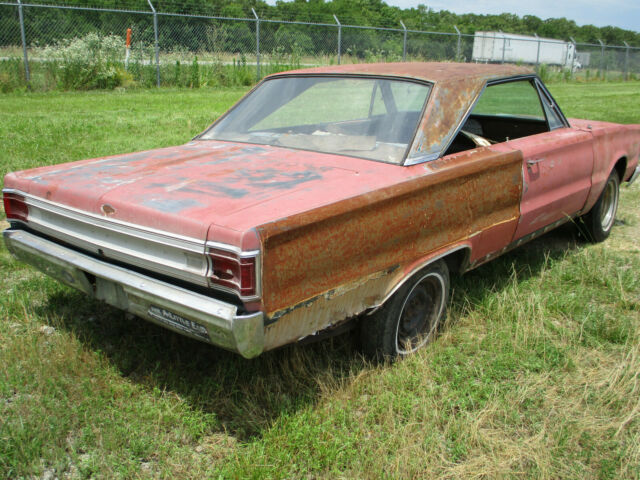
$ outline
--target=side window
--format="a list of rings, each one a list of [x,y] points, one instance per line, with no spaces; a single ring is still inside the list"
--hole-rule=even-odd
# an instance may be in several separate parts
[[[450,154],[546,132],[558,126],[563,125],[561,119],[556,113],[551,102],[546,99],[543,102],[533,79],[522,79],[487,86],[480,96],[467,120],[445,154]]]
[[[485,88],[470,115],[468,122],[474,126],[473,133],[480,136],[493,143],[498,143],[549,131],[546,112],[534,81],[529,79],[524,79],[490,85]]]
[[[525,80],[493,85],[488,86],[482,94],[474,108],[472,114],[492,115],[501,116],[514,116],[542,120],[546,119],[544,113],[537,90],[529,81]]]
[[[544,109],[546,115],[550,130],[564,127],[565,125],[560,114],[559,115],[557,106],[550,97],[546,93],[543,89],[539,87],[540,92]]]

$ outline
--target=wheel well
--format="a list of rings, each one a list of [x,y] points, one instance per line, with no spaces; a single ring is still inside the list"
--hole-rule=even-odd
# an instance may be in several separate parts
[[[447,255],[442,259],[445,261],[450,272],[455,273],[461,273],[465,271],[468,265],[471,252],[470,248],[462,248]]]
[[[623,158],[618,159],[613,169],[617,171],[620,182],[624,181],[624,177],[626,172],[627,161],[626,157],[621,157]]]
[[[387,294],[383,300],[377,305],[368,310],[367,315],[371,314],[378,310],[381,306],[387,302],[398,289],[402,287],[408,279],[433,263],[439,261],[444,261],[450,273],[461,274],[465,272],[469,264],[471,249],[468,245],[439,257],[430,260],[416,269],[407,274],[400,279]]]

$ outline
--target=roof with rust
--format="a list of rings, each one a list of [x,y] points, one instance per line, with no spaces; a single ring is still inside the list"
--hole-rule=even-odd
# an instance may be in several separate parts
[[[322,67],[284,72],[270,76],[297,74],[352,74],[375,75],[411,78],[432,82],[434,84],[419,127],[407,157],[407,162],[417,162],[435,158],[442,155],[477,98],[488,81],[534,73],[530,68],[512,65],[433,62],[412,62],[404,63],[356,64]]]
[[[473,79],[484,84],[485,80],[534,73],[531,68],[507,64],[501,65],[493,64],[458,63],[448,62],[408,62],[402,63],[353,64],[310,68],[284,72],[280,74],[361,74],[408,77],[438,83]]]

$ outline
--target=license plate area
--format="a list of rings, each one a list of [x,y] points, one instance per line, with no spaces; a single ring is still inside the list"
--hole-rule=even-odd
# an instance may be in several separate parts
[[[147,314],[156,321],[174,329],[176,329],[187,334],[209,342],[211,341],[206,327],[192,320],[183,317],[179,315],[157,306],[151,305],[148,309]]]

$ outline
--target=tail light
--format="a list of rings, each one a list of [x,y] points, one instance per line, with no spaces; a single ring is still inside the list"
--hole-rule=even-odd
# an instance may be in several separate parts
[[[209,281],[210,285],[232,290],[237,293],[241,297],[253,297],[259,295],[257,274],[258,272],[258,252],[239,252],[230,251],[218,248],[209,248],[208,253],[211,263],[209,274]]]
[[[18,194],[5,192],[3,195],[4,209],[6,214],[7,220],[19,220],[26,223],[29,212],[27,204],[24,196]]]

